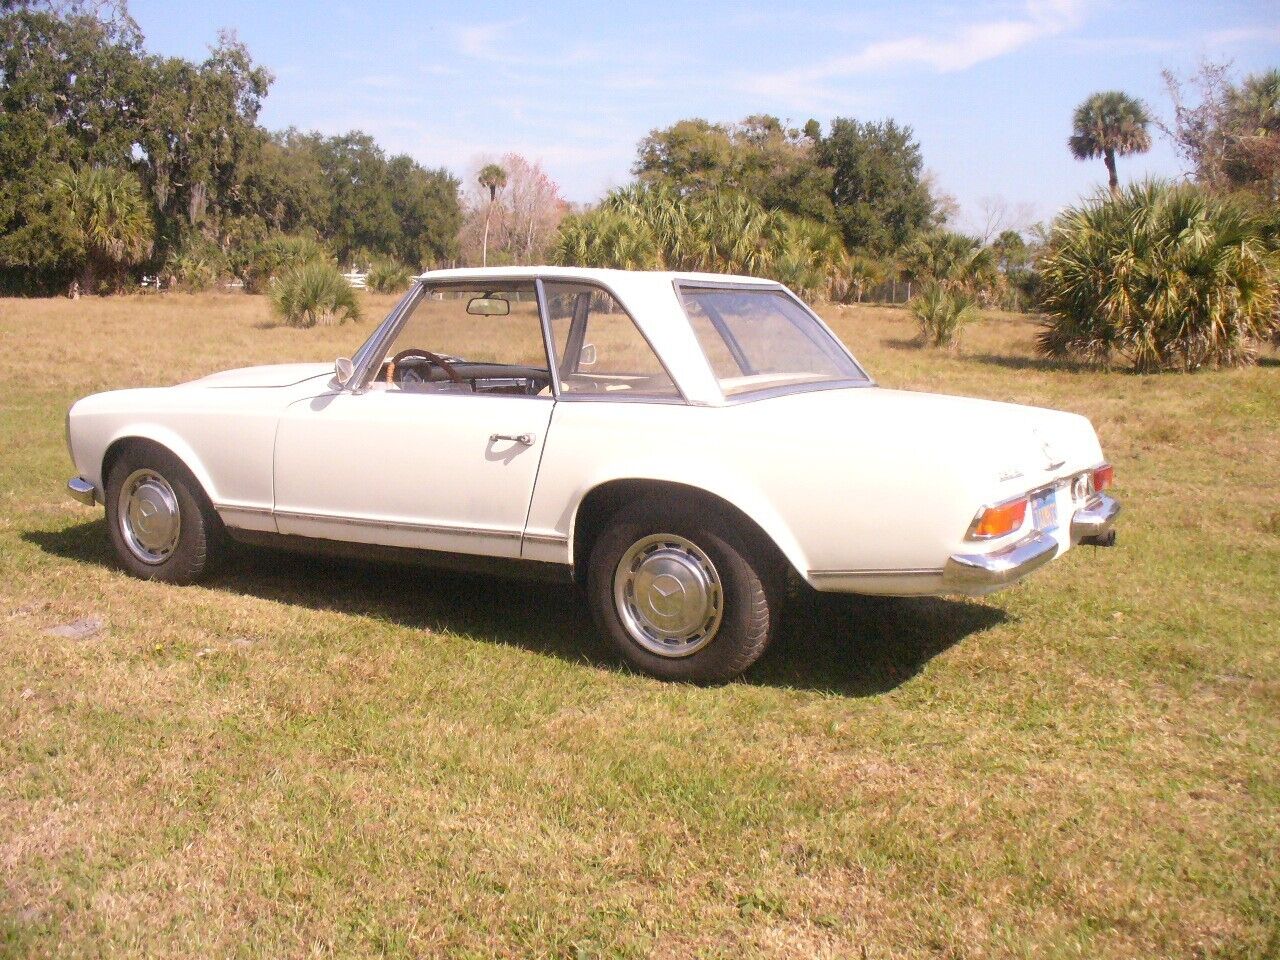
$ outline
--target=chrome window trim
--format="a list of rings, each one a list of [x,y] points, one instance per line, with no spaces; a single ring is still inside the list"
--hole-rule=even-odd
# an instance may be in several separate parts
[[[544,350],[548,358],[548,365],[552,382],[552,398],[558,401],[561,397],[561,387],[558,363],[556,361],[551,325],[551,320],[545,292],[544,282],[542,276],[536,276],[535,281],[535,289],[543,336]]]
[[[387,343],[399,329],[409,309],[417,303],[423,295],[425,288],[421,281],[416,281],[412,287],[359,349],[353,359],[354,371],[346,386],[341,389],[347,392],[358,393],[364,390],[367,384],[372,358],[385,356],[385,350]]]
[[[792,384],[776,387],[763,387],[730,395],[725,393],[718,376],[711,372],[724,403],[729,405],[797,393],[814,392],[825,389],[840,389],[852,387],[873,387],[878,385],[848,347],[807,303],[783,284],[773,281],[758,283],[683,279],[677,277],[672,281],[678,301],[685,315],[685,321],[693,329],[684,292],[698,290],[782,293],[795,303],[813,320],[842,354],[849,359],[864,379],[845,378],[809,383]],[[711,363],[700,341],[699,347],[709,368]]]
[[[829,390],[871,388],[879,385],[872,382],[863,380],[832,380],[809,383],[800,383],[761,388],[724,398],[724,405],[729,406],[795,394],[818,392]]]

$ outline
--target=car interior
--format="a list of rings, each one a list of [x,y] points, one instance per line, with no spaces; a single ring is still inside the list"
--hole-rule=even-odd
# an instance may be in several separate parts
[[[427,291],[396,335],[369,388],[414,393],[456,393],[551,396],[553,389],[534,286],[514,285],[494,290],[445,286]],[[548,284],[548,303],[562,393],[630,395],[650,397],[675,397],[680,394],[627,313],[603,290],[576,285]]]

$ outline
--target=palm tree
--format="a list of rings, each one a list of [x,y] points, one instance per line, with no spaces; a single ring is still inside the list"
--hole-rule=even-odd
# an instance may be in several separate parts
[[[93,292],[99,280],[107,279],[114,283],[124,268],[140,262],[151,253],[154,227],[141,182],[133,173],[115,168],[93,166],[76,170],[68,168],[55,177],[50,188],[53,200],[63,208],[72,239],[84,252],[80,279],[81,287],[87,293]]]
[[[488,163],[480,170],[477,178],[480,185],[489,191],[489,204],[486,211],[482,250],[482,266],[487,266],[487,248],[491,215],[497,192],[505,187],[507,183],[507,172],[503,167],[495,163]]]
[[[1107,91],[1093,94],[1077,107],[1073,116],[1073,133],[1068,142],[1072,155],[1081,160],[1102,156],[1108,172],[1110,189],[1114,194],[1120,191],[1115,162],[1116,154],[1125,155],[1149,151],[1151,144],[1148,128],[1151,118],[1143,102],[1120,91]]]
[[[991,290],[999,281],[997,258],[992,248],[983,246],[977,238],[946,230],[940,229],[916,235],[901,252],[904,271],[909,279],[924,284],[935,283],[948,292],[963,290],[976,294]]]
[[[1203,366],[1233,366],[1251,363],[1257,346],[1280,332],[1280,259],[1269,236],[1266,216],[1236,201],[1193,186],[1150,182],[1135,184],[1103,202],[1101,196],[1061,213],[1055,222],[1046,254],[1039,262],[1046,320],[1038,339],[1043,354],[1106,364],[1117,354],[1139,371],[1193,370]]]

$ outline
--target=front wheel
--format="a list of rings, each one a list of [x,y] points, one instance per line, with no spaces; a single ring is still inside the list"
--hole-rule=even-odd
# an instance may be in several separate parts
[[[106,509],[109,534],[118,559],[127,572],[138,578],[180,584],[194,583],[217,562],[223,552],[225,535],[223,526],[193,475],[176,457],[162,448],[147,446],[128,449],[113,463],[106,481]]]
[[[595,542],[589,561],[587,588],[594,621],[633,666],[660,679],[705,683],[723,682],[746,670],[762,655],[771,638],[776,617],[776,593],[763,549],[735,520],[711,512],[646,504],[624,509]]]

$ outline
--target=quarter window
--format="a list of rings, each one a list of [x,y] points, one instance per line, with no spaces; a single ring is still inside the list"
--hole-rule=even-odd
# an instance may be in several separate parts
[[[604,289],[587,284],[550,282],[544,286],[562,394],[613,397],[679,398],[679,391],[654,352],[631,318],[613,296]]]

